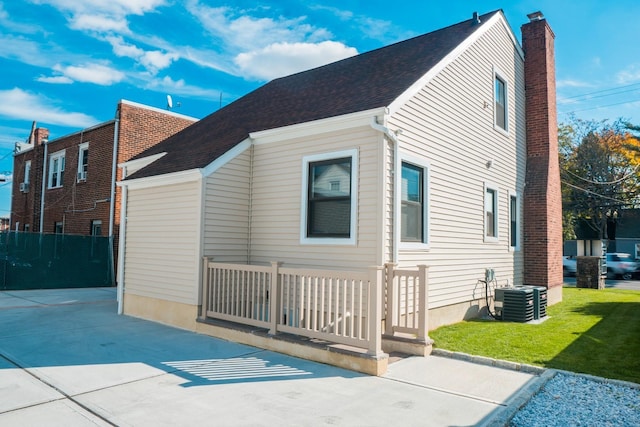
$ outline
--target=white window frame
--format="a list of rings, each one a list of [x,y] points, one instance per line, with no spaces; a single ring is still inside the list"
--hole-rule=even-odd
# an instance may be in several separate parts
[[[88,142],[79,145],[78,154],[77,177],[77,181],[86,180],[87,176],[87,171],[84,170],[82,161],[84,151],[88,152],[89,148],[89,144]],[[88,158],[87,160],[87,170],[88,168]]]
[[[91,231],[90,235],[93,237],[99,237],[103,234],[96,234],[94,233],[97,225],[98,227],[99,225],[101,232],[102,230],[102,221],[100,220],[91,220]]]
[[[25,162],[24,173],[23,183],[28,184],[30,183],[30,181],[31,161],[29,160]]]
[[[521,249],[522,228],[521,219],[521,196],[519,192],[515,191],[509,191],[509,247],[510,251],[520,251]],[[512,236],[513,231],[511,226],[513,218],[513,212],[511,206],[512,198],[515,198],[516,202],[515,222],[516,224],[516,233],[515,238],[516,242],[515,246],[512,245],[513,235]]]
[[[307,245],[355,245],[357,241],[357,224],[358,178],[358,150],[354,149],[341,151],[304,156],[302,162],[301,210],[300,233],[300,243]],[[350,210],[350,228],[349,237],[342,238],[332,237],[307,237],[308,217],[308,196],[309,174],[309,163],[342,158],[351,157],[352,161],[351,168],[351,178],[350,183],[351,187]]]
[[[65,166],[65,156],[66,150],[62,150],[55,153],[52,153],[49,158],[48,173],[47,182],[48,180],[48,188],[52,189],[55,188],[59,188],[63,187],[63,181]],[[56,159],[62,167],[62,168],[57,171],[57,186],[52,186],[53,182],[53,165]],[[62,162],[59,161],[62,159]]]
[[[500,222],[499,219],[500,193],[497,185],[489,183],[484,183],[483,206],[483,222],[484,226],[483,229],[484,241],[494,243],[499,241],[499,226]],[[494,217],[493,222],[495,234],[494,236],[488,236],[487,233],[488,229],[487,216],[487,195],[489,190],[493,191],[494,195],[494,203],[493,207],[494,211]]]
[[[505,134],[509,135],[509,93],[510,91],[508,79],[505,78],[504,73],[500,72],[500,70],[494,67],[493,72],[492,88],[493,94],[493,121],[494,129]],[[505,125],[503,129],[497,122],[498,116],[496,108],[496,104],[497,100],[496,95],[496,80],[500,80],[504,85],[504,113]]]
[[[430,190],[429,186],[430,178],[430,163],[424,159],[411,156],[404,153],[399,153],[398,163],[396,168],[399,172],[395,174],[395,213],[397,211],[395,228],[398,236],[397,240],[399,249],[404,250],[428,250],[430,239],[430,220],[429,222]],[[423,197],[423,242],[406,242],[402,241],[401,219],[402,199],[402,163],[407,163],[420,168],[423,170],[423,181],[422,185]]]

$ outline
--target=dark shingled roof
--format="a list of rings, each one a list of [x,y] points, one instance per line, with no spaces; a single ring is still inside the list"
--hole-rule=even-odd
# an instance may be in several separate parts
[[[206,117],[140,154],[135,159],[163,152],[168,154],[128,177],[133,179],[204,167],[247,138],[250,133],[388,106],[399,96],[494,15],[500,12],[496,11],[480,16],[480,26],[472,19],[417,37],[303,72],[274,80]]]

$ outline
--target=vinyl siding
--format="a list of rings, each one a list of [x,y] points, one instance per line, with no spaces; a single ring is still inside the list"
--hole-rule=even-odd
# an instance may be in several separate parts
[[[248,259],[249,240],[250,184],[251,147],[216,171],[206,179],[205,190],[204,217],[204,254],[213,258],[216,262],[247,263]]]
[[[505,28],[499,22],[428,83],[426,87],[394,114],[389,121],[391,129],[403,129],[399,147],[402,153],[424,159],[430,163],[429,205],[430,209],[429,227],[430,245],[429,250],[417,251],[400,250],[398,264],[402,266],[429,265],[430,304],[432,308],[468,301],[482,297],[484,290],[477,280],[484,279],[484,268],[494,268],[500,285],[521,284],[523,279],[522,252],[509,250],[509,191],[523,192],[526,161],[524,101],[523,62]],[[493,107],[494,69],[508,82],[508,134],[494,129]],[[499,191],[498,210],[498,242],[484,242],[484,183],[495,185]],[[488,160],[493,162],[491,168],[485,167]]]
[[[288,141],[255,145],[254,150],[251,219],[251,263],[266,264],[272,261],[283,261],[287,267],[310,267],[349,270],[362,270],[376,263],[379,237],[378,231],[382,210],[379,206],[378,176],[380,151],[377,147],[381,140],[379,134],[369,127],[361,127],[344,131],[327,133],[314,137],[292,139]],[[357,241],[355,246],[304,244],[300,243],[301,204],[303,176],[303,157],[310,155],[321,154],[354,149],[358,148],[358,184]]]
[[[201,270],[199,249],[200,211],[200,182],[193,182],[155,187],[129,190],[127,204],[125,279],[126,292],[141,296],[149,297],[189,304],[198,304],[199,276]]]

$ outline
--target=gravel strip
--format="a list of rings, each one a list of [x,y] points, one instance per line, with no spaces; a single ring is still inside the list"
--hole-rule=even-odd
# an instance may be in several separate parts
[[[529,402],[516,413],[509,423],[511,427],[543,427],[563,426],[640,426],[640,385],[618,381],[601,380],[595,377],[559,372],[548,381],[537,394],[533,396]]]

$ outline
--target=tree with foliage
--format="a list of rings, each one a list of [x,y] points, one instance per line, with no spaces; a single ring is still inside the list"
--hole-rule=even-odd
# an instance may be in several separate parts
[[[636,134],[640,132],[640,128],[618,120],[612,123],[605,121],[584,121],[574,117],[567,123],[559,125],[559,149],[563,203],[563,231],[565,239],[575,239],[578,227],[586,227],[594,237],[601,239],[614,237],[614,225],[618,217],[624,214],[624,210],[640,206],[640,140]]]

